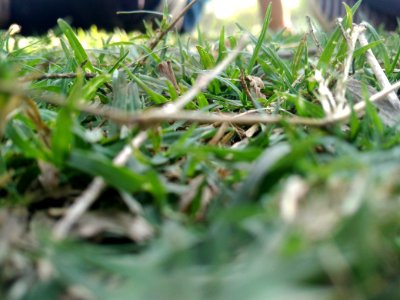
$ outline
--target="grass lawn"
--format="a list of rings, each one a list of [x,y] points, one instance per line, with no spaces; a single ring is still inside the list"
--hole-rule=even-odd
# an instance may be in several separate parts
[[[45,36],[25,38],[6,30],[0,35],[0,299],[183,299],[259,300],[264,299],[400,299],[400,144],[399,123],[400,105],[395,89],[400,79],[400,38],[398,33],[381,32],[368,25],[353,25],[350,7],[342,23],[330,33],[315,28],[312,33],[293,35],[268,32],[268,14],[261,31],[254,35],[239,24],[232,34],[221,30],[215,38],[210,38],[201,26],[195,36],[178,36],[172,30],[163,37],[149,26],[146,34],[74,30],[60,19],[58,29]],[[164,31],[169,24],[163,22],[159,25]]]

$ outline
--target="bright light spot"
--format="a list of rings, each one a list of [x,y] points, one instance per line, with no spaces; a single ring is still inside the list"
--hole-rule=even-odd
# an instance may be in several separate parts
[[[210,12],[214,14],[217,19],[228,19],[238,14],[243,10],[251,9],[252,8],[256,9],[258,2],[257,0],[250,0],[246,1],[240,0],[214,0],[208,2],[207,9]],[[285,8],[291,10],[298,8],[301,4],[301,0],[282,0]]]
[[[215,1],[210,1],[208,4],[208,8],[207,8],[210,12],[214,13],[215,17],[219,19],[228,19],[239,13],[240,13],[241,10],[248,9],[256,6],[257,1],[255,0],[246,1],[240,0],[213,0]]]
[[[284,7],[285,7],[292,10],[293,9],[295,9],[299,7],[300,5],[301,0],[283,0],[283,3]]]

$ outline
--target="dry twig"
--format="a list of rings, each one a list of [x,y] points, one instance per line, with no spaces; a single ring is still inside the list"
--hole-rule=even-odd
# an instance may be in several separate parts
[[[348,46],[347,55],[345,59],[344,64],[343,76],[340,77],[336,86],[336,92],[335,94],[337,111],[343,110],[348,105],[348,101],[346,99],[346,85],[349,78],[349,75],[353,60],[354,53],[357,41],[361,34],[365,31],[365,27],[361,25],[354,25],[350,34],[347,33],[340,22],[338,22],[338,25],[341,29]]]
[[[373,53],[371,49],[368,49],[366,53],[366,57],[378,81],[383,89],[389,88],[391,85],[384,71]],[[390,103],[394,106],[398,108],[400,108],[400,101],[396,93],[393,91],[393,92],[389,93],[387,97]],[[359,36],[359,41],[362,47],[367,46],[368,46],[369,43],[367,39],[366,35],[363,31]]]
[[[238,114],[228,113],[207,113],[199,111],[172,111],[166,113],[165,108],[152,109],[144,112],[136,113],[128,113],[124,111],[109,107],[98,105],[81,104],[76,104],[75,109],[88,114],[99,116],[118,124],[123,125],[139,125],[145,128],[157,125],[162,122],[185,121],[191,123],[197,123],[208,124],[226,122],[236,125],[273,124],[278,124],[282,122],[293,125],[302,125],[320,127],[327,126],[339,122],[345,122],[351,115],[351,108],[346,109],[332,117],[326,117],[321,119],[297,117],[296,116],[286,117],[276,115],[258,114],[259,110],[254,110]],[[378,103],[386,99],[387,95],[400,88],[400,80],[370,97],[370,102],[374,103]],[[0,84],[0,90],[4,92],[8,92],[28,98],[36,95],[36,93],[19,88],[19,89],[9,84]],[[60,96],[41,96],[40,101],[59,106],[66,106],[67,104],[64,98]],[[354,105],[353,110],[359,114],[364,111],[366,102],[360,102]],[[181,98],[186,96],[184,94]]]
[[[239,76],[241,86],[249,100],[250,100],[255,108],[258,108],[258,106],[250,91],[246,81],[245,75],[243,70],[241,70],[240,78]]]
[[[23,77],[19,79],[20,82],[24,82],[37,81],[49,79],[51,80],[60,79],[73,79],[79,76],[79,74],[75,73],[58,73],[56,74],[46,74],[30,75]],[[90,79],[96,77],[97,75],[98,74],[90,73],[85,73],[81,75],[87,79]]]

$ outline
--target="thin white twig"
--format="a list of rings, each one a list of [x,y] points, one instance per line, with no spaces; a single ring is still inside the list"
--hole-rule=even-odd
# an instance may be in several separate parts
[[[347,33],[340,22],[337,22],[342,30],[345,39],[346,39],[348,47],[347,54],[346,58],[344,62],[344,67],[343,76],[337,81],[335,97],[336,101],[336,112],[340,112],[348,106],[348,102],[345,97],[346,93],[346,87],[351,67],[352,66],[354,53],[357,41],[360,35],[365,31],[365,27],[362,25],[354,25],[350,35]]]
[[[330,89],[329,88],[329,82],[323,77],[321,72],[319,70],[315,70],[315,74],[314,77],[318,84],[319,101],[326,115],[331,116],[333,115],[335,111],[336,103],[335,99]]]
[[[389,86],[385,88],[379,92],[370,97],[370,102],[373,103],[386,100],[388,96],[389,95],[400,88],[400,80],[392,85]],[[349,118],[351,114],[351,109],[346,109],[348,110],[345,110],[341,113],[336,115],[335,118],[337,121],[341,121],[345,120]],[[364,111],[366,107],[366,103],[365,101],[355,104],[353,107],[354,112],[359,113],[365,112]]]
[[[380,65],[378,60],[376,58],[371,49],[367,50],[366,55],[367,60],[371,67],[375,75],[377,80],[383,89],[390,88],[391,84],[386,75],[384,71]],[[387,95],[387,99],[388,99],[390,103],[396,107],[400,107],[400,101],[395,91],[393,91]],[[365,33],[361,33],[359,37],[359,41],[362,47],[368,46],[369,42],[368,41]]]
[[[253,125],[258,123],[265,124],[277,124],[281,122],[293,125],[305,125],[309,126],[322,127],[345,121],[349,119],[352,113],[352,109],[348,106],[347,108],[333,115],[318,119],[319,118],[287,117],[277,115],[257,114],[255,113],[251,115],[247,114],[217,113],[219,114],[208,113],[197,111],[184,111],[172,112],[167,114],[161,109],[157,109],[141,114],[137,114],[126,120],[128,124],[141,124],[145,126],[149,126],[163,122],[186,121],[192,123],[202,123],[206,124],[219,123],[228,123],[238,125]],[[400,88],[400,81],[373,95],[369,99],[371,103],[374,103],[385,100],[388,94]],[[352,107],[354,112],[360,114],[365,110],[366,102],[364,101],[356,104]]]

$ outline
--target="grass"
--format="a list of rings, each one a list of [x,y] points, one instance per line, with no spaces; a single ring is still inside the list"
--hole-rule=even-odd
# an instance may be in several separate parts
[[[235,34],[227,36],[222,29],[219,39],[211,40],[200,31],[197,40],[171,33],[151,52],[147,46],[157,33],[149,27],[146,34],[105,33],[95,30],[75,32],[61,20],[58,34],[28,39],[2,31],[0,73],[0,294],[2,299],[186,299],[398,299],[400,275],[399,196],[400,153],[398,123],[387,124],[369,98],[367,87],[379,89],[379,83],[365,56],[366,50],[371,47],[391,83],[399,81],[398,63],[400,38],[397,33],[386,33],[368,29],[369,47],[357,46],[353,54],[351,78],[361,83],[359,91],[345,94],[348,101],[366,100],[363,114],[350,113],[344,120],[319,126],[293,124],[291,120],[324,120],[337,114],[340,103],[329,112],[324,86],[336,96],[348,55],[348,46],[339,28],[331,33],[315,32],[323,51],[319,56],[311,37],[268,33],[268,17],[260,38],[250,34],[248,44],[221,73],[211,77],[206,74],[234,52],[246,30],[239,26]],[[57,229],[78,196],[86,190],[96,176],[104,183],[94,202],[65,233],[67,238],[57,239]],[[151,113],[162,113],[167,119],[170,106],[203,80],[210,80],[209,84],[184,105],[180,121],[151,121]],[[206,114],[248,114],[250,119],[283,116],[276,121],[243,125],[218,122],[199,122]],[[112,162],[124,148],[128,153],[123,164]],[[349,8],[342,26],[350,28],[352,14]],[[188,122],[187,110],[198,116],[197,122]],[[140,125],[131,123],[142,115]],[[394,108],[390,116],[398,119]],[[322,79],[315,75],[319,69]]]

